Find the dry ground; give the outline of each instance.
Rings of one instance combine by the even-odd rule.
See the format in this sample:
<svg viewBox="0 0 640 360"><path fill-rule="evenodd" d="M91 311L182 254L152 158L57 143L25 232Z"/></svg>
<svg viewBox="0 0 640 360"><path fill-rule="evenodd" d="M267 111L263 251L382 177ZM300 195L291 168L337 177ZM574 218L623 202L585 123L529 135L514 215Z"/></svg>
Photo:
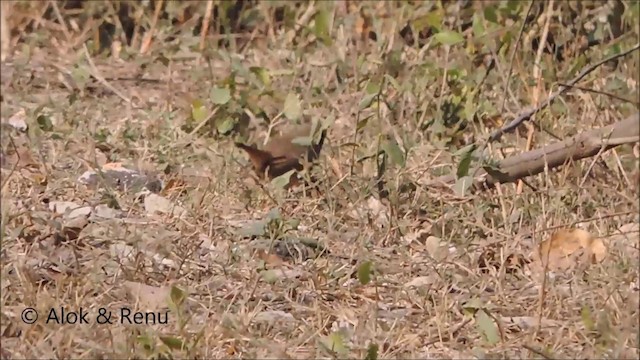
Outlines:
<svg viewBox="0 0 640 360"><path fill-rule="evenodd" d="M305 19L306 5L291 11L306 26L254 33L250 42L223 50L210 39L206 59L198 49L199 38L186 31L167 41L170 24L159 22L153 44L144 56L137 46L100 54L75 42L71 21L64 31L54 19L22 34L2 66L2 161L1 346L3 358L469 358L635 358L639 357L638 156L627 146L528 179L520 194L515 184L463 195L421 186L428 180L457 170L459 159L455 153L472 139L478 140L572 76L581 66L578 56L561 62L545 52L539 58L543 73L533 72L535 51L523 44L511 62L513 46L496 54L497 66L478 87L488 62L476 62L465 43L449 47L432 40L409 46L397 34L407 13L375 19L376 42L357 36L358 11L328 23L329 42L321 43L322 31L309 31L322 17ZM232 146L234 136L260 141L268 129L259 113L285 124L298 103L308 118L333 119L316 173L320 175L318 191L284 192L272 184L259 185L252 179L245 156ZM595 127L611 123L637 111L637 105L597 93L575 90L536 117L535 147ZM581 262L543 278L531 253L559 227L580 227L604 241L607 257L595 264ZM638 52L598 70L580 85L631 99L638 99ZM116 161L165 183L159 194L146 195L96 174L98 187L79 182L84 172ZM526 150L526 133L509 134L486 150L495 159ZM121 309L168 314L168 324L128 323ZM46 320L51 310L86 311L89 324L62 324ZM461 117L472 121L458 133L442 121L444 108L461 103ZM631 30L616 43L624 50L637 42L638 30ZM588 59L602 59L611 46L607 42L588 50ZM113 312L112 324L98 324L100 307ZM25 308L32 308L40 315L35 324L24 324ZM494 42L475 44L490 61ZM522 20L501 28L517 38ZM512 71L509 92L503 91L507 72ZM383 172L378 165L383 156L374 156L381 147L385 152ZM288 94L297 94L299 101L285 105ZM215 91L211 88L231 88L230 97ZM164 199L181 208L168 212ZM26 132L7 124L27 123ZM545 29L532 27L526 31L541 35ZM139 76L158 81L122 80ZM243 119L230 131L233 119Z"/></svg>

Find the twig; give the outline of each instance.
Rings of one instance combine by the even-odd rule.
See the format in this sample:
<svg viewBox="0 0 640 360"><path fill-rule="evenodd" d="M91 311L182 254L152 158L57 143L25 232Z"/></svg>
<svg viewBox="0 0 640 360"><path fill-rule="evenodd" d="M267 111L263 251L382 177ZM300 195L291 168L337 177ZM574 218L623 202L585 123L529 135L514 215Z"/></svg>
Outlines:
<svg viewBox="0 0 640 360"><path fill-rule="evenodd" d="M532 77L537 83L533 91L533 104L538 105L539 103L541 89L543 86L540 63L544 48L542 44L546 44L549 32L550 23L553 16L554 0L549 0L546 14L545 22L542 34L540 38L540 44L537 50L536 57L534 61ZM527 138L525 151L528 151L532 149L534 138L534 126L532 126L533 120L527 124ZM521 194L523 187L523 182L519 180L516 187L516 194Z"/></svg>
<svg viewBox="0 0 640 360"><path fill-rule="evenodd" d="M583 91L587 92L594 93L610 97L618 100L638 106L640 106L640 102L630 99L624 98L620 96L603 91L584 87L580 86L567 84L563 83L558 83L558 85L566 87L573 88Z"/></svg>
<svg viewBox="0 0 640 360"><path fill-rule="evenodd" d="M16 170L19 164L21 159L20 154L11 135L9 135L9 140L11 145L12 145L17 156L17 160L4 180L4 181L0 186L0 195L4 195L8 186L9 182L9 181Z"/></svg>
<svg viewBox="0 0 640 360"><path fill-rule="evenodd" d="M532 334L532 341L536 339L541 328L542 322L542 314L544 307L544 303L546 296L547 284L548 278L549 262L550 264L549 257L551 249L551 246L548 246L546 254L542 254L541 250L539 254L543 264L542 278L542 282L539 293L539 297L537 325ZM535 238L535 230L532 235L532 238Z"/></svg>
<svg viewBox="0 0 640 360"><path fill-rule="evenodd" d="M527 232L522 235L523 237L532 236L536 233L541 233L551 231L562 228L569 228L573 227L577 224L582 223L586 223L594 221L599 220L627 215L634 214L638 213L635 211L624 211L622 212L618 212L585 219L582 219L578 221L574 221L570 223L566 223L537 230L534 232Z"/></svg>
<svg viewBox="0 0 640 360"><path fill-rule="evenodd" d="M607 150L607 146L602 146L598 152L594 157L590 164L581 181L577 187L582 188L587 180L595 164L600 158L601 155ZM601 143L604 140L604 141L609 140L610 136L610 134L608 139L601 139ZM612 139L615 140L619 140L617 139Z"/></svg>
<svg viewBox="0 0 640 360"><path fill-rule="evenodd" d="M542 350L537 349L529 345L525 344L521 345L526 349L546 359L554 359L555 357L549 354Z"/></svg>
<svg viewBox="0 0 640 360"><path fill-rule="evenodd" d="M135 108L137 108L127 96L126 96L120 91L115 88L108 82L105 79L99 72L92 59L87 48L86 44L83 44L83 49L88 63L90 67L90 71L92 76L99 82L104 86L130 105Z"/></svg>
<svg viewBox="0 0 640 360"><path fill-rule="evenodd" d="M315 5L315 1L311 1L308 6L306 10L302 15L296 22L293 29L289 30L286 35L286 40L289 44L295 37L302 28L305 27L310 20L316 12Z"/></svg>
<svg viewBox="0 0 640 360"><path fill-rule="evenodd" d="M444 94L445 88L447 83L447 79L449 64L449 60L450 46L445 46L444 68L442 82L440 88L440 95ZM442 104L444 96L440 96L438 99L437 110L439 114L439 116L442 116Z"/></svg>
<svg viewBox="0 0 640 360"><path fill-rule="evenodd" d="M54 12L58 21L62 27L63 32L68 43L71 39L71 36L68 30L66 23L63 18L59 8L57 4L57 1L49 1L50 4L53 9Z"/></svg>
<svg viewBox="0 0 640 360"><path fill-rule="evenodd" d="M610 139L603 139L599 141L602 145L618 145L635 143L640 142L640 136L631 136L627 137L622 137Z"/></svg>
<svg viewBox="0 0 640 360"><path fill-rule="evenodd" d="M557 91L536 107L528 109L523 112L515 119L508 124L492 133L489 137L488 142L493 142L499 140L503 134L513 131L521 124L525 121L530 119L530 117L550 105L557 97L565 93L571 87L561 86L561 89ZM574 85L590 73L605 63L618 58L625 56L634 51L640 49L640 42L633 47L623 52L611 56L599 61L596 63L589 66L581 71L575 78L568 82L568 85Z"/></svg>
<svg viewBox="0 0 640 360"><path fill-rule="evenodd" d="M464 327L472 321L471 317L467 319L460 323L453 329L450 331L451 337L446 335L442 337L438 336L437 336L430 340L425 343L425 346L428 346L437 343L441 341L445 341L450 338L454 336Z"/></svg>
<svg viewBox="0 0 640 360"><path fill-rule="evenodd" d="M213 0L208 0L203 21L200 39L200 49L201 53L204 50L206 37L207 35L208 29L210 25L211 15L213 11Z"/></svg>
<svg viewBox="0 0 640 360"><path fill-rule="evenodd" d="M158 0L156 4L154 12L154 16L152 20L151 26L148 32L146 33L140 48L140 54L145 54L150 48L153 37L157 23L163 4L163 0Z"/></svg>
<svg viewBox="0 0 640 360"><path fill-rule="evenodd" d="M532 9L534 1L531 0L526 14L523 20L519 33L517 40L516 40L514 48L510 58L509 68L507 72L507 77L504 86L503 99L500 112L503 113L506 101L506 97L509 84L512 73L515 56L517 50L521 40L527 21Z"/></svg>
<svg viewBox="0 0 640 360"><path fill-rule="evenodd" d="M203 126L207 124L212 117L216 114L219 108L220 107L217 107L213 109L208 116L199 123L197 125L189 134L189 136L192 136L198 132Z"/></svg>
<svg viewBox="0 0 640 360"><path fill-rule="evenodd" d="M13 11L14 4L10 4L7 2L2 2L0 5L1 8L0 13L0 61L5 61L10 52L11 46L11 32L9 29L7 19L7 14Z"/></svg>

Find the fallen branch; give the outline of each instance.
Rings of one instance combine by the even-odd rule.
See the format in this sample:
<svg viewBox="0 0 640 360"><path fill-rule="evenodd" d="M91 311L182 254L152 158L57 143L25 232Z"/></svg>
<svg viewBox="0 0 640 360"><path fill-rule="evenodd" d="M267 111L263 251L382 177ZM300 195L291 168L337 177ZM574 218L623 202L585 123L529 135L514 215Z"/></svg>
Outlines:
<svg viewBox="0 0 640 360"><path fill-rule="evenodd" d="M588 74L603 64L607 62L626 55L636 50L640 49L640 43L625 51L611 56L589 66L584 69L573 79L566 84L570 86L560 85L560 89L554 93L536 107L534 108L530 108L521 113L518 117L503 127L493 132L489 137L488 142L490 143L499 140L503 134L514 131L515 129L525 121L530 119L533 115L550 105L556 98L567 91Z"/></svg>
<svg viewBox="0 0 640 360"><path fill-rule="evenodd" d="M491 176L485 169L479 169L474 179L474 187L492 188L496 183L513 182L523 178L541 173L547 167L551 169L561 166L567 162L590 157L620 145L640 142L640 113L636 113L626 119L605 127L589 130L564 141L559 142L534 150L507 158L500 162L497 171L491 171ZM427 183L428 187L448 185L456 181L456 175L445 175Z"/></svg>

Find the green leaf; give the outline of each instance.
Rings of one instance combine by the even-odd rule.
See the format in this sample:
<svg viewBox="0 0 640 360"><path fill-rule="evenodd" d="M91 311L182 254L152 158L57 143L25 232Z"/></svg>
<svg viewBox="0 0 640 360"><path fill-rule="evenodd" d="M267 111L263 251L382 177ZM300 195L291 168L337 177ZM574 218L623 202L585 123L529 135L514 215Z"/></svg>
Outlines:
<svg viewBox="0 0 640 360"><path fill-rule="evenodd" d="M567 73L570 77L572 77L576 75L580 69L584 68L587 62L587 58L583 53L576 58L572 61L573 63L570 69Z"/></svg>
<svg viewBox="0 0 640 360"><path fill-rule="evenodd" d="M370 81L367 84L366 88L365 86L365 92L368 94L374 94L376 95L380 93L381 89L380 83L376 81Z"/></svg>
<svg viewBox="0 0 640 360"><path fill-rule="evenodd" d="M285 100L284 107L283 111L285 116L290 120L294 121L299 119L302 114L301 104L296 94L290 92L287 96Z"/></svg>
<svg viewBox="0 0 640 360"><path fill-rule="evenodd" d="M365 358L365 360L377 360L378 358L378 345L375 343L371 343L367 348L367 352Z"/></svg>
<svg viewBox="0 0 640 360"><path fill-rule="evenodd" d="M389 139L383 144L382 148L396 165L404 167L405 163L405 158L404 154L395 140Z"/></svg>
<svg viewBox="0 0 640 360"><path fill-rule="evenodd" d="M331 353L335 353L339 355L345 355L348 350L345 344L345 338L344 340L345 334L341 331L335 331L327 336L320 339L319 344L327 351Z"/></svg>
<svg viewBox="0 0 640 360"><path fill-rule="evenodd" d="M378 95L378 93L373 93L369 94L366 94L362 99L359 104L359 110L363 110L369 107L373 101Z"/></svg>
<svg viewBox="0 0 640 360"><path fill-rule="evenodd" d="M493 319L483 310L479 310L476 314L475 318L477 327L482 334L490 345L494 345L500 341L500 337L498 328Z"/></svg>
<svg viewBox="0 0 640 360"><path fill-rule="evenodd" d="M473 153L477 150L477 146L474 142L458 150L454 154L454 156L460 156L461 158L459 165L458 164L456 175L458 179L469 174L469 170L472 158Z"/></svg>
<svg viewBox="0 0 640 360"><path fill-rule="evenodd" d="M197 122L201 122L203 121L207 118L208 114L207 110L204 106L201 100L194 100L191 106L192 112L192 116L193 120Z"/></svg>
<svg viewBox="0 0 640 360"><path fill-rule="evenodd" d="M258 67L254 66L249 68L250 71L255 74L262 84L267 87L271 85L271 78L268 70L262 67Z"/></svg>
<svg viewBox="0 0 640 360"><path fill-rule="evenodd" d="M274 283L279 279L278 273L274 270L267 270L260 272L260 274L262 278L265 282L273 284Z"/></svg>
<svg viewBox="0 0 640 360"><path fill-rule="evenodd" d="M87 67L74 67L71 71L71 78L75 81L78 88L83 89L84 89L91 77L91 75Z"/></svg>
<svg viewBox="0 0 640 360"><path fill-rule="evenodd" d="M461 178L465 176L469 175L469 170L472 158L472 153L473 152L469 151L462 156L459 164L458 165L456 173L457 178Z"/></svg>
<svg viewBox="0 0 640 360"><path fill-rule="evenodd" d="M282 216L279 210L277 207L275 208L270 209L265 218L267 220L265 221L282 220Z"/></svg>
<svg viewBox="0 0 640 360"><path fill-rule="evenodd" d="M335 122L335 120L336 120L334 115L330 115L328 116L323 118L323 120L318 120L316 121L320 122L320 130L326 130L330 128Z"/></svg>
<svg viewBox="0 0 640 360"><path fill-rule="evenodd" d="M241 227L238 231L238 234L243 237L257 237L265 235L266 229L267 220L259 220L250 222Z"/></svg>
<svg viewBox="0 0 640 360"><path fill-rule="evenodd" d="M470 299L463 304L462 303L462 307L465 311L473 313L478 310L483 308L485 306L480 298L475 297Z"/></svg>
<svg viewBox="0 0 640 360"><path fill-rule="evenodd" d="M460 34L458 32L452 31L447 31L445 30L434 35L434 39L440 43L444 45L449 45L451 46L460 43L464 41L464 37Z"/></svg>
<svg viewBox="0 0 640 360"><path fill-rule="evenodd" d="M521 13L524 9L523 5L525 4L524 2L517 0L508 0L506 6L506 10L510 11L510 15L515 16L516 16Z"/></svg>
<svg viewBox="0 0 640 360"><path fill-rule="evenodd" d="M301 221L298 219L290 219L286 221L286 225L287 224L289 228L294 230L298 228L300 224ZM305 245L307 245L306 243Z"/></svg>
<svg viewBox="0 0 640 360"><path fill-rule="evenodd" d="M228 103L231 98L230 90L227 88L223 88L213 87L210 92L210 97L214 104L223 105L227 103Z"/></svg>
<svg viewBox="0 0 640 360"><path fill-rule="evenodd" d="M218 119L216 121L216 127L219 134L226 135L232 131L235 127L236 123L235 119L234 119L230 117L224 117L226 118Z"/></svg>
<svg viewBox="0 0 640 360"><path fill-rule="evenodd" d="M50 117L44 114L41 114L37 116L36 121L38 125L38 126L42 131L49 132L53 130L53 125L51 121Z"/></svg>
<svg viewBox="0 0 640 360"><path fill-rule="evenodd" d="M467 145L459 149L455 152L453 154L454 157L461 156L468 153L475 151L476 144L474 143Z"/></svg>
<svg viewBox="0 0 640 360"><path fill-rule="evenodd" d="M185 347L183 341L175 337L171 336L164 336L160 335L159 337L160 341L170 349L175 350L181 350Z"/></svg>
<svg viewBox="0 0 640 360"><path fill-rule="evenodd" d="M371 261L366 261L360 265L357 273L358 279L362 285L366 285L367 284L371 281L371 277L372 263Z"/></svg>
<svg viewBox="0 0 640 360"><path fill-rule="evenodd" d="M368 123L368 121L375 115L371 115L359 120L357 124L356 131L359 132L364 128L365 128Z"/></svg>
<svg viewBox="0 0 640 360"><path fill-rule="evenodd" d="M483 14L484 12L484 18L488 21L493 23L498 24L498 21L495 7L490 5L489 6L485 6L484 9Z"/></svg>
<svg viewBox="0 0 640 360"><path fill-rule="evenodd" d="M475 39L476 38L478 38L485 34L485 29L483 24L482 19L476 12L473 16L472 27Z"/></svg>
<svg viewBox="0 0 640 360"><path fill-rule="evenodd" d="M453 189L455 194L460 197L461 197L465 196L466 192L470 187L473 183L473 177L471 176L463 176L458 179L454 185Z"/></svg>
<svg viewBox="0 0 640 360"><path fill-rule="evenodd" d="M286 173L272 179L271 182L272 186L282 189L286 187L289 184L291 176L295 173L295 170L291 170Z"/></svg>
<svg viewBox="0 0 640 360"><path fill-rule="evenodd" d="M170 290L170 299L173 304L176 305L176 308L180 307L186 298L187 294L177 286L173 285Z"/></svg>
<svg viewBox="0 0 640 360"><path fill-rule="evenodd" d="M321 9L316 13L315 18L314 33L326 46L330 46L332 43L329 30L330 16L329 12L325 9Z"/></svg>
<svg viewBox="0 0 640 360"><path fill-rule="evenodd" d="M583 306L581 309L581 318L583 323L585 327L588 331L593 331L595 328L595 322L591 314L591 312L587 306Z"/></svg>
<svg viewBox="0 0 640 360"><path fill-rule="evenodd" d="M412 25L414 29L414 31L418 32L423 30L427 27L432 27L438 30L442 27L443 22L444 10L442 9L437 9L430 12L423 16L419 17L412 21Z"/></svg>
<svg viewBox="0 0 640 360"><path fill-rule="evenodd" d="M614 77L607 81L605 88L605 91L614 92L618 92L626 90L626 82L621 79L618 77Z"/></svg>
<svg viewBox="0 0 640 360"><path fill-rule="evenodd" d="M153 339L149 336L145 335L141 335L136 338L137 343L140 345L148 352L152 351L154 347L154 343Z"/></svg>
<svg viewBox="0 0 640 360"><path fill-rule="evenodd" d="M400 85L395 78L388 74L385 74L384 77L397 91L401 91L402 89Z"/></svg>

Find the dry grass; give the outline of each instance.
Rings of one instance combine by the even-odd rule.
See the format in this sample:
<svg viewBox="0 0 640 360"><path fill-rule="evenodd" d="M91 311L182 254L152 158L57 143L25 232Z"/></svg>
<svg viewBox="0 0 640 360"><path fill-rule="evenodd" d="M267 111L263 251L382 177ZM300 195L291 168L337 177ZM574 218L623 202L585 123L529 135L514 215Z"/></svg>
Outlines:
<svg viewBox="0 0 640 360"><path fill-rule="evenodd" d="M322 5L286 6L296 21L281 26L265 20L227 37L210 30L204 51L193 19L176 26L145 7L134 25L154 29L150 39L139 34L132 44L106 45L112 54L95 53L101 19L74 15L70 9L15 2L7 24L12 30L10 55L2 66L2 156L10 166L2 168L1 340L2 358L364 358L375 343L379 358L638 358L639 292L638 232L619 235L622 225L638 223L638 159L628 146L526 180L535 188L503 185L494 190L462 196L421 186L426 180L457 170L456 152L472 139L484 139L491 130L580 70L580 57L568 50L563 62L544 52L536 59L528 38L542 35L545 21L528 26L512 63L513 43L494 54L498 63L481 87L477 85L487 68L471 60L496 52L498 35L508 32L517 40L521 20L501 26L473 42L478 54L463 44L446 47L427 37L424 44L407 45L397 33L421 9L404 6L356 4L347 15L344 3L328 8L328 43L322 44L321 18L312 16ZM252 183L244 155L233 147L232 136L260 137L267 128L259 112L283 122L283 103L288 93L296 93L309 117L334 118L317 171L322 174L318 192L290 193ZM638 110L637 106L600 94L575 90L535 119L545 131L535 130L532 146L616 121ZM608 256L600 264L576 267L543 279L527 262L537 243L550 237L552 228L578 226L605 240ZM76 181L87 168L119 161L130 162L166 181L177 177L181 183L160 193L186 210L184 217L150 213L136 191L103 185L96 190ZM638 53L598 70L580 85L638 99ZM50 206L60 200L91 207L93 213L75 235L68 214L55 214ZM586 51L587 59L601 59L615 42L623 49L636 43L638 18L631 16L630 32ZM120 309L168 312L168 324L121 324ZM384 191L379 191L376 151L389 144L381 134L394 138L406 152L397 160L390 149L383 175ZM525 133L506 136L488 150L495 159L528 147ZM63 325L45 321L51 308L87 312L89 324ZM114 6L97 2L79 14L100 13L115 23L115 41L123 37ZM313 238L330 252L295 252L281 242ZM460 118L471 120L460 132L441 120L455 103L461 104ZM216 106L209 97L211 86L235 86L231 102ZM264 219L275 208L279 212L259 237L241 236L256 219ZM197 98L211 119L196 131L191 106ZM25 134L3 124L22 109L29 128ZM221 119L246 119L227 136L217 134ZM28 326L20 318L27 306L39 312L38 322ZM374 83L380 85L379 101L360 107ZM113 325L96 323L100 307L114 312ZM119 217L96 217L96 206L118 208ZM270 85L260 81L248 68L258 66L270 74ZM190 5L201 14L208 4L173 3L176 13ZM555 16L550 22L557 41L566 33ZM253 9L258 15L273 14L275 5L262 4ZM576 21L594 21L595 15L586 10ZM540 81L531 77L535 60L541 68ZM228 48L218 47L215 39L231 39ZM367 26L377 33L377 41L367 39ZM137 283L152 286L135 296ZM158 81L120 80L140 76ZM509 92L503 89L510 70ZM524 259L513 266L505 259ZM357 120L363 129L354 137Z"/></svg>

